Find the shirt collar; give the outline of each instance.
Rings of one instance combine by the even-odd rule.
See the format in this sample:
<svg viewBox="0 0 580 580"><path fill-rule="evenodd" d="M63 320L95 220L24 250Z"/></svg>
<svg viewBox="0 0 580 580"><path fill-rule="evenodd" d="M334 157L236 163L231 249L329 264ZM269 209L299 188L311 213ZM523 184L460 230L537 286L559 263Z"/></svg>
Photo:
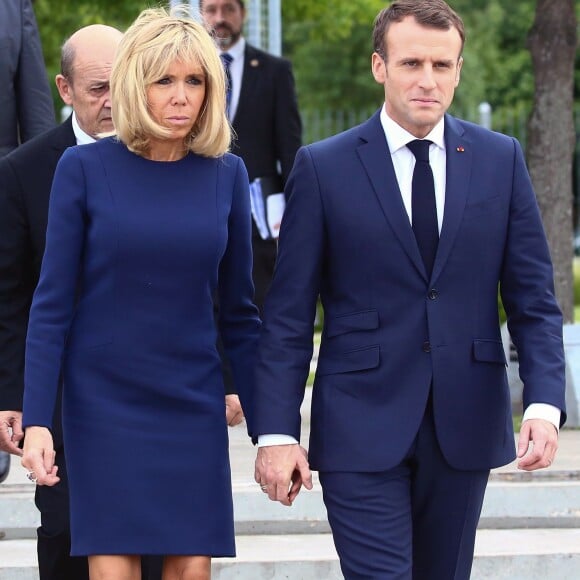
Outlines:
<svg viewBox="0 0 580 580"><path fill-rule="evenodd" d="M403 128L387 115L384 105L379 116L387 141L391 155L400 149L404 147L411 141L417 138ZM444 133L444 118L442 118L425 138L431 141L441 149L445 150Z"/></svg>
<svg viewBox="0 0 580 580"><path fill-rule="evenodd" d="M80 126L76 117L76 115L73 110L72 119L72 125L77 145L82 145L92 143L96 141L93 137L86 133Z"/></svg>
<svg viewBox="0 0 580 580"><path fill-rule="evenodd" d="M225 53L229 53L232 57L234 61L243 57L246 43L244 36L240 36L239 40L232 46L227 49L220 52Z"/></svg>

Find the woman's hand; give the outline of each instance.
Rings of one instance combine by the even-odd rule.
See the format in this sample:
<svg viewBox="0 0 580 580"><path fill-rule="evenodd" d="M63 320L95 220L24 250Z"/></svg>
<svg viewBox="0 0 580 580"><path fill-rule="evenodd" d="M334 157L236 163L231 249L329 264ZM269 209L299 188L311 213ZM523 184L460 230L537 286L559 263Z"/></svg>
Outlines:
<svg viewBox="0 0 580 580"><path fill-rule="evenodd" d="M44 485L53 486L61 480L57 475L58 467L54 464L55 454L52 435L47 427L33 426L25 428L25 433L22 462L20 463L29 470L27 476L29 480L39 485Z"/></svg>

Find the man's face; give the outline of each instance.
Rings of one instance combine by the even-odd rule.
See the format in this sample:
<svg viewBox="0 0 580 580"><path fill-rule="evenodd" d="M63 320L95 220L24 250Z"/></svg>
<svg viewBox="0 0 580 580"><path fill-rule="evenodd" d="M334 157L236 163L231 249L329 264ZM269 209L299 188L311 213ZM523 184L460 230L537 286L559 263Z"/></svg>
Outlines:
<svg viewBox="0 0 580 580"><path fill-rule="evenodd" d="M113 61L117 47L115 43L108 42L106 43L97 43L91 47L78 46L74 57L72 78L68 79L61 75L57 75L57 84L61 97L65 103L74 109L80 128L95 139L99 134L113 131L111 108L109 80Z"/></svg>
<svg viewBox="0 0 580 580"><path fill-rule="evenodd" d="M375 80L384 86L386 111L391 118L410 133L419 138L425 137L441 119L449 107L453 99L455 89L459 84L462 62L461 53L461 39L458 31L453 27L448 30L429 28L419 25L413 17L407 17L403 21L391 24L386 34L386 43L387 51L386 62L376 51L372 57L372 70Z"/></svg>
<svg viewBox="0 0 580 580"><path fill-rule="evenodd" d="M236 43L241 36L245 15L245 11L241 6L237 0L203 0L201 4L201 12L207 27L211 32L222 50L226 50Z"/></svg>

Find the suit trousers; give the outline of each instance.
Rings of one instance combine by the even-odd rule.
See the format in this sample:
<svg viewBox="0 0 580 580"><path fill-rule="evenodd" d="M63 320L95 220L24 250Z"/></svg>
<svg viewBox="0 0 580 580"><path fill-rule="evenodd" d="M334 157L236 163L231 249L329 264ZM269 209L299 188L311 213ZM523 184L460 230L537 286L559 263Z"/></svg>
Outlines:
<svg viewBox="0 0 580 580"><path fill-rule="evenodd" d="M489 471L460 471L452 468L443 457L437 441L432 407L430 399L423 420L414 442L401 463L386 471L365 473L323 472L319 474L329 521L344 576L347 580L371 579L376 580L469 580L472 564L476 529L480 515Z"/></svg>
<svg viewBox="0 0 580 580"><path fill-rule="evenodd" d="M86 557L70 557L71 542L70 531L68 478L63 446L56 448L56 463L59 467L58 474L60 482L54 486L36 486L35 502L41 516L41 524L37 531L37 551L40 580L89 580L88 561ZM142 561L142 580L161 580L163 560L162 556L143 556Z"/></svg>

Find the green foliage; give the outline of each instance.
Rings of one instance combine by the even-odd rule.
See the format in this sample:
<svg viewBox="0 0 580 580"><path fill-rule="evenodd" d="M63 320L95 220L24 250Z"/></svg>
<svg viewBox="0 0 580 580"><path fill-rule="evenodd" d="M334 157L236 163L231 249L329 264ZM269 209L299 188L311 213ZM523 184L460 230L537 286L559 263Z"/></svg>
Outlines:
<svg viewBox="0 0 580 580"><path fill-rule="evenodd" d="M294 0L290 2L282 2L284 25L290 25L295 22L307 22L313 24L309 32L309 40L315 42L328 42L332 43L348 41L354 28L358 25L364 25L368 28L372 26L373 17L385 6L384 0L358 0L354 2L350 0L306 0Z"/></svg>
<svg viewBox="0 0 580 580"><path fill-rule="evenodd" d="M573 265L574 287L574 304L580 307L580 258L575 258ZM575 322L580 322L580 318L575 317Z"/></svg>
<svg viewBox="0 0 580 580"><path fill-rule="evenodd" d="M383 97L382 88L372 79L370 58L372 48L367 26L356 24L351 27L348 42L338 36L332 39L320 40L312 37L317 28L313 23L296 23L289 26L286 33L286 46L292 55L300 105L304 110L317 109L353 109L357 110L380 102Z"/></svg>

